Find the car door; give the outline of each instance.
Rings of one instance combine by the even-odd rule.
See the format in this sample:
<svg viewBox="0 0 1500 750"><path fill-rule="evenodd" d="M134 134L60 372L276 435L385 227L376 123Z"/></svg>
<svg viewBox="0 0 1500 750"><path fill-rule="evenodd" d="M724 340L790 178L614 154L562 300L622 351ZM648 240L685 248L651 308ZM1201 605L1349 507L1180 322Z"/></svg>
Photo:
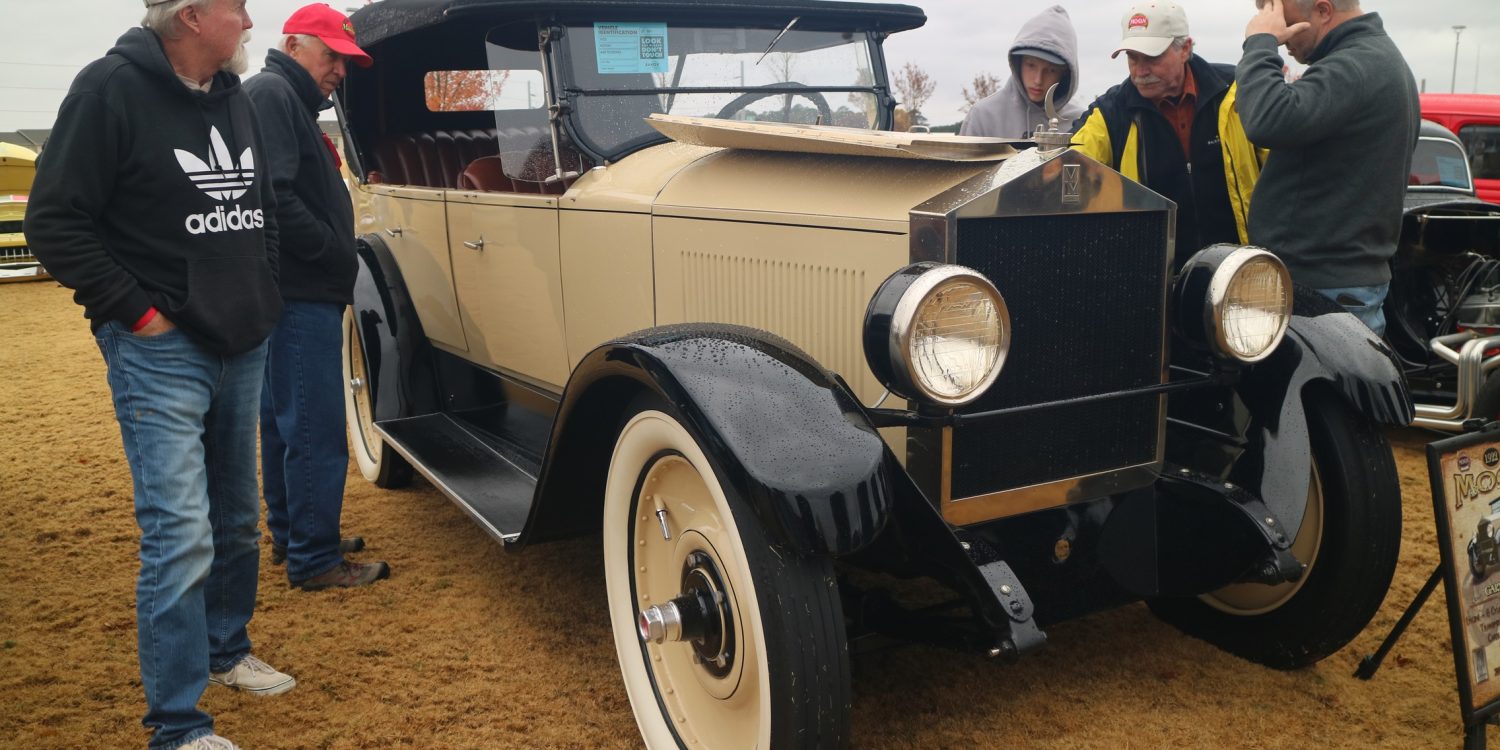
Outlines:
<svg viewBox="0 0 1500 750"><path fill-rule="evenodd" d="M450 191L448 195L448 225L459 315L470 346L470 359L560 391L569 374L566 358L556 196L472 191Z"/></svg>
<svg viewBox="0 0 1500 750"><path fill-rule="evenodd" d="M467 351L468 347L455 295L443 190L429 188L377 185L370 185L366 187L377 231L386 243L400 268L425 334L429 340L458 352Z"/></svg>

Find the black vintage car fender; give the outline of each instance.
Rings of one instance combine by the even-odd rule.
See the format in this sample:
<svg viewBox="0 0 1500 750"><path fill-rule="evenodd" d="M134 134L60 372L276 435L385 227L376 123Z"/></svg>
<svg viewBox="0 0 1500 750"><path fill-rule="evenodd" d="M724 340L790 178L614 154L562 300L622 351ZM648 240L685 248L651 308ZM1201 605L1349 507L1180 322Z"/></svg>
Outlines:
<svg viewBox="0 0 1500 750"><path fill-rule="evenodd" d="M601 345L582 359L570 378L557 413L527 525L516 545L587 534L599 530L605 471L593 469L608 465L620 424L632 415L632 403L645 393L670 406L706 453L722 483L743 492L773 540L800 554L846 555L863 547L879 534L890 514L884 444L845 385L789 342L762 331L729 325L680 325L652 329Z"/></svg>
<svg viewBox="0 0 1500 750"><path fill-rule="evenodd" d="M1234 477L1258 494L1283 525L1289 537L1294 538L1304 512L1311 469L1311 454L1306 413L1303 403L1309 384L1325 383L1362 414L1375 422L1391 425L1407 425L1416 415L1400 365L1393 351L1363 323L1317 291L1300 286L1295 288L1294 312L1286 337L1272 356L1246 369L1236 390L1251 415L1244 437L1249 443L1234 471Z"/></svg>
<svg viewBox="0 0 1500 750"><path fill-rule="evenodd" d="M367 234L356 241L357 267L351 310L368 362L369 391L376 421L436 412L440 405L435 374L431 365L430 348L399 268L382 238Z"/></svg>

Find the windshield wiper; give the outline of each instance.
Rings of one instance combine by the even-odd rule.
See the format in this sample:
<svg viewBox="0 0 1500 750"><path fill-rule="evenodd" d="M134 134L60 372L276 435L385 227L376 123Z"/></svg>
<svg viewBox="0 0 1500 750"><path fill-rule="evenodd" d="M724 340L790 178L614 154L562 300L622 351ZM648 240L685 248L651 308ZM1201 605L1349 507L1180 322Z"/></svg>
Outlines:
<svg viewBox="0 0 1500 750"><path fill-rule="evenodd" d="M800 20L800 17L794 17L772 40L766 49L757 60L755 64L757 67L763 59L771 52L774 47L785 34L792 29L795 24Z"/></svg>

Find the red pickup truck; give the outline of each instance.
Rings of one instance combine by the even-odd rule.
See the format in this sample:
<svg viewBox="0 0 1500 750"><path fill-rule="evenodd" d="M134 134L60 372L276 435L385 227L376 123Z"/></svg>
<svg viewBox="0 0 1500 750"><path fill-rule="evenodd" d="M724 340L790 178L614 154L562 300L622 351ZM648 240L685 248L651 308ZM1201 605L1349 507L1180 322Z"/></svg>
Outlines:
<svg viewBox="0 0 1500 750"><path fill-rule="evenodd" d="M1466 94L1422 94L1420 98L1422 118L1437 122L1459 136L1465 146L1478 198L1500 204L1500 95Z"/></svg>

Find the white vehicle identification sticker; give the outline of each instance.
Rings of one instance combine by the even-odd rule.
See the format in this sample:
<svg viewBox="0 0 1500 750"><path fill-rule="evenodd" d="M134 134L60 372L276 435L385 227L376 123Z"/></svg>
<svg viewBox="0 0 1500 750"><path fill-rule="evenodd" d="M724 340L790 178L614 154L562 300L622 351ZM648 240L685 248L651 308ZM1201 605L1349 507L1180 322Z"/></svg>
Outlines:
<svg viewBox="0 0 1500 750"><path fill-rule="evenodd" d="M663 23L594 23L596 62L599 74L619 74L664 73L668 72L667 53L667 25Z"/></svg>

